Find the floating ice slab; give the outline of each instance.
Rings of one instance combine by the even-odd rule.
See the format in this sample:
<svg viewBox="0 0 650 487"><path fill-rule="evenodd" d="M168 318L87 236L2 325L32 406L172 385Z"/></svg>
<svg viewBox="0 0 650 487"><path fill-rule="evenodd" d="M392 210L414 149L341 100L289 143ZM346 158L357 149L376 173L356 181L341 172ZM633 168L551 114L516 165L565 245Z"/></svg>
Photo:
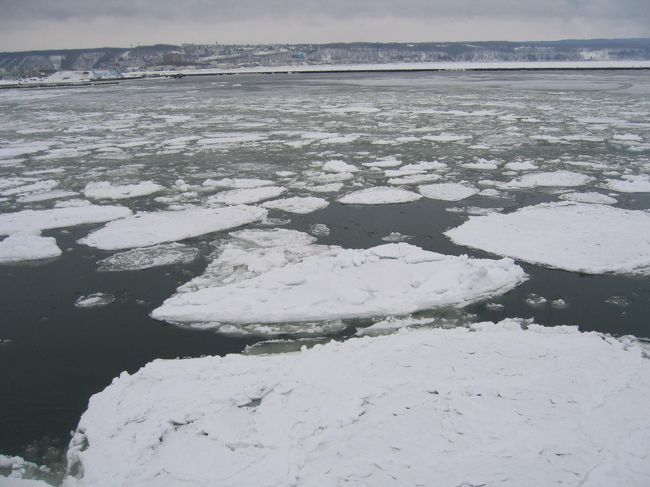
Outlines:
<svg viewBox="0 0 650 487"><path fill-rule="evenodd" d="M253 277L187 292L182 292L170 298L151 313L154 318L175 323L258 323L318 321L396 314L407 314L420 310L444 306L460 306L506 292L527 279L523 270L510 259L495 260L475 259L438 254L404 243L391 243L365 250L343 249L336 246L311 256L305 252L305 257L290 263L278 259L277 252L263 253L247 264L249 268L265 270Z"/></svg>
<svg viewBox="0 0 650 487"><path fill-rule="evenodd" d="M344 196L338 200L342 204L382 204L405 203L418 200L423 197L416 193L402 189L383 186L379 186L356 191Z"/></svg>
<svg viewBox="0 0 650 487"><path fill-rule="evenodd" d="M178 211L166 211L146 213L139 213L132 217L112 222L102 228L91 233L86 237L79 240L79 243L105 250L117 250L138 247L146 247L162 243L178 241L210 233L229 229L258 221L264 218L268 211L264 209L246 206L234 206L214 209L196 208Z"/></svg>
<svg viewBox="0 0 650 487"><path fill-rule="evenodd" d="M406 330L390 336L357 338L320 345L295 353L153 361L133 375L122 373L108 388L92 397L72 439L68 454L70 476L64 482L65 487L216 485L223 487L296 485L310 487L349 485L388 486L434 486L493 485L526 486L578 485L583 478L589 480L583 485L640 487L650 485L650 466L644 453L650 449L650 361L643 358L640 348L596 333L581 333L570 327L543 328L533 324L523 331L518 321L510 320L497 324L483 323L467 328Z"/></svg>
<svg viewBox="0 0 650 487"><path fill-rule="evenodd" d="M56 191L50 191L34 193L24 196L17 198L18 203L26 203L46 201L54 199L58 199L76 196L78 193L71 191L67 191L60 190Z"/></svg>
<svg viewBox="0 0 650 487"><path fill-rule="evenodd" d="M650 268L650 214L643 211L628 210L602 205L563 202L544 204L523 208L513 213L471 217L466 223L445 233L455 243L533 263L572 271L595 274L604 273L647 273Z"/></svg>
<svg viewBox="0 0 650 487"><path fill-rule="evenodd" d="M112 294L98 292L83 296L78 298L75 303L75 307L80 308L89 308L100 307L105 306L114 302L115 298Z"/></svg>
<svg viewBox="0 0 650 487"><path fill-rule="evenodd" d="M46 180L44 181L40 181L33 183L16 187L11 188L0 191L0 195L7 196L22 194L37 192L42 192L51 190L57 187L59 184L56 180Z"/></svg>
<svg viewBox="0 0 650 487"><path fill-rule="evenodd" d="M355 165L349 164L343 161L339 160L331 160L324 163L322 167L323 171L335 173L350 173L357 172L360 170Z"/></svg>
<svg viewBox="0 0 650 487"><path fill-rule="evenodd" d="M323 198L313 197L293 197L291 198L280 199L266 202L262 204L263 207L269 209L276 209L291 213L302 214L307 214L324 208L328 206L329 202Z"/></svg>
<svg viewBox="0 0 650 487"><path fill-rule="evenodd" d="M265 186L263 187L244 189L235 189L221 192L211 196L207 200L208 204L218 203L216 204L236 205L251 204L255 203L276 197L286 192L286 188L275 186Z"/></svg>
<svg viewBox="0 0 650 487"><path fill-rule="evenodd" d="M274 184L274 182L270 180L258 179L232 178L225 178L217 180L209 179L203 182L201 186L208 187L238 189L254 188L264 186L270 186Z"/></svg>
<svg viewBox="0 0 650 487"><path fill-rule="evenodd" d="M630 175L628 176L624 176L624 180L607 180L605 187L613 191L629 193L642 192L650 192L650 177L643 175Z"/></svg>
<svg viewBox="0 0 650 487"><path fill-rule="evenodd" d="M98 262L98 270L108 272L141 270L159 266L190 263L198 256L199 250L189 246L177 243L171 243L157 245L150 247L138 248L115 254Z"/></svg>
<svg viewBox="0 0 650 487"><path fill-rule="evenodd" d="M610 205L612 204L616 204L617 200L609 196L600 193L594 192L587 192L581 193L573 192L571 193L567 193L560 195L560 199L567 201L571 201L583 203L602 204Z"/></svg>
<svg viewBox="0 0 650 487"><path fill-rule="evenodd" d="M86 197L99 200L115 200L139 197L159 192L165 189L160 185L151 181L145 181L136 184L124 185L114 185L109 182L96 182L87 184L83 192Z"/></svg>
<svg viewBox="0 0 650 487"><path fill-rule="evenodd" d="M569 171L555 171L553 172L542 172L526 174L503 185L504 188L511 188L515 189L520 188L547 187L570 187L581 186L593 181L593 177L582 174Z"/></svg>
<svg viewBox="0 0 650 487"><path fill-rule="evenodd" d="M62 253L54 238L50 237L44 237L39 234L21 233L17 233L9 236L0 242L0 263L5 263L46 259L58 257Z"/></svg>
<svg viewBox="0 0 650 487"><path fill-rule="evenodd" d="M0 235L7 235L20 232L37 232L42 230L60 228L84 224L101 223L127 217L132 214L129 209L121 206L106 206L86 205L84 206L57 208L45 210L25 210L17 212L0 214Z"/></svg>
<svg viewBox="0 0 650 487"><path fill-rule="evenodd" d="M417 187L420 193L427 198L448 201L458 201L466 198L478 193L479 190L468 185L457 183L442 183L438 184L424 185Z"/></svg>

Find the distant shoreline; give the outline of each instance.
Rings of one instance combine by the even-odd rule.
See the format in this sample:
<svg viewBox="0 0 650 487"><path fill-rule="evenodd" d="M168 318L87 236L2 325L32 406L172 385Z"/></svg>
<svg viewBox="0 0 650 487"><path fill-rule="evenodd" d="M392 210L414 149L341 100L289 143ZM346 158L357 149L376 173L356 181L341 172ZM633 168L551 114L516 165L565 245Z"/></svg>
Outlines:
<svg viewBox="0 0 650 487"><path fill-rule="evenodd" d="M38 81L21 81L13 83L0 83L0 89L32 88L63 88L114 85L122 81L150 79L165 79L204 76L247 75L331 74L371 73L476 72L505 72L588 71L625 71L650 70L650 61L593 61L571 62L556 61L558 62L514 62L474 63L470 62L446 63L401 63L338 65L316 65L240 68L222 69L224 68L137 71L125 74L121 77L94 79L77 79L50 81L46 78Z"/></svg>

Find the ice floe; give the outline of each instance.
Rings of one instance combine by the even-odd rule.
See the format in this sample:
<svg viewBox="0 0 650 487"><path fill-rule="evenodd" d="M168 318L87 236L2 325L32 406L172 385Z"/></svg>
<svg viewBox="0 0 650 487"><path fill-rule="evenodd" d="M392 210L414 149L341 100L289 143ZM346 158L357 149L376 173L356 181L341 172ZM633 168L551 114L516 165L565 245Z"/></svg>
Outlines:
<svg viewBox="0 0 650 487"><path fill-rule="evenodd" d="M118 250L136 247L146 247L162 243L178 241L232 228L259 221L265 217L267 213L265 209L247 206L232 206L214 209L198 208L193 208L177 211L143 212L131 217L115 221L79 240L79 243L105 250Z"/></svg>
<svg viewBox="0 0 650 487"><path fill-rule="evenodd" d="M351 173L358 172L359 168L354 165L345 162L340 160L331 160L324 163L322 167L323 171L335 173Z"/></svg>
<svg viewBox="0 0 650 487"><path fill-rule="evenodd" d="M160 192L164 189L162 186L152 181L144 181L136 184L120 185L114 185L109 182L104 181L100 182L87 183L82 193L89 198L99 200L115 200L132 198L144 196Z"/></svg>
<svg viewBox="0 0 650 487"><path fill-rule="evenodd" d="M416 193L403 189L384 186L378 186L352 192L342 197L337 201L343 204L382 204L405 203L418 200L423 197Z"/></svg>
<svg viewBox="0 0 650 487"><path fill-rule="evenodd" d="M568 187L581 186L593 181L593 177L578 173L567 171L555 171L553 172L547 172L529 173L519 177L503 185L503 187L516 189L521 188L548 187Z"/></svg>
<svg viewBox="0 0 650 487"><path fill-rule="evenodd" d="M560 199L567 201L572 201L581 203L604 204L609 205L617 203L617 200L609 196L605 195L601 193L593 192L587 192L581 193L573 192L571 193L567 193L560 195Z"/></svg>
<svg viewBox="0 0 650 487"><path fill-rule="evenodd" d="M276 209L291 213L302 214L307 214L324 208L328 206L329 202L323 198L313 197L293 197L274 200L263 203L262 207L269 209Z"/></svg>
<svg viewBox="0 0 650 487"><path fill-rule="evenodd" d="M277 186L265 186L256 188L244 189L234 189L220 192L207 198L206 203L211 204L238 205L253 204L279 196L286 192L286 188Z"/></svg>
<svg viewBox="0 0 650 487"><path fill-rule="evenodd" d="M650 192L650 177L643 175L625 175L622 180L607 180L605 186L608 189L619 192L631 193L640 192Z"/></svg>
<svg viewBox="0 0 650 487"><path fill-rule="evenodd" d="M289 246L283 241L281 246L275 245L269 249L222 252L214 267L221 278L210 281L210 276L202 280L202 288L197 290L187 287L151 313L154 318L176 323L259 323L320 321L394 314L406 314L425 309L443 306L460 306L508 291L526 279L524 271L509 259L483 260L437 254L406 243L390 243L364 250L317 246L303 243L302 248L294 243ZM224 269L243 268L252 272L231 283L222 276ZM236 265L226 262L234 256L238 259ZM288 251L293 258L287 259Z"/></svg>
<svg viewBox="0 0 650 487"><path fill-rule="evenodd" d="M70 191L56 190L58 191L48 191L42 192L32 193L28 195L17 198L18 203L27 203L47 201L49 200L66 198L78 195L76 192Z"/></svg>
<svg viewBox="0 0 650 487"><path fill-rule="evenodd" d="M29 233L15 233L10 235L0 242L0 263L7 263L55 258L62 254L62 250L58 247L55 239L51 237L44 237L39 234Z"/></svg>
<svg viewBox="0 0 650 487"><path fill-rule="evenodd" d="M466 184L456 183L438 183L440 184L423 185L418 187L419 192L426 198L448 201L458 201L466 198L478 193L479 190Z"/></svg>
<svg viewBox="0 0 650 487"><path fill-rule="evenodd" d="M75 303L75 307L80 308L89 308L100 307L108 305L114 302L115 298L113 295L106 293L98 292L87 295L82 296L77 299Z"/></svg>
<svg viewBox="0 0 650 487"><path fill-rule="evenodd" d="M389 336L356 338L283 354L215 357L153 361L133 375L122 373L108 388L92 397L72 439L68 452L68 473L64 487L112 487L116 485L156 486L185 484L230 486L417 485L574 485L587 478L589 485L645 486L650 482L650 465L644 455L650 444L650 364L634 341L626 344L595 332L581 333L571 327L542 327L529 323L524 331L518 319L497 323L480 323L468 328L407 330Z"/></svg>
<svg viewBox="0 0 650 487"><path fill-rule="evenodd" d="M273 180L242 178L224 178L218 180L208 179L203 182L201 186L208 187L220 188L239 189L255 188L263 186L270 186L274 184Z"/></svg>
<svg viewBox="0 0 650 487"><path fill-rule="evenodd" d="M169 243L149 247L137 248L115 254L98 262L98 270L111 272L120 271L129 271L146 269L159 266L181 264L187 264L195 260L199 253L198 249L185 245L177 243Z"/></svg>
<svg viewBox="0 0 650 487"><path fill-rule="evenodd" d="M20 232L35 232L43 230L74 226L83 224L100 223L127 217L132 214L129 209L121 206L110 206L85 205L43 210L26 210L0 214L0 235L7 235Z"/></svg>
<svg viewBox="0 0 650 487"><path fill-rule="evenodd" d="M563 202L543 204L522 208L512 213L472 217L464 224L445 233L455 243L533 263L572 271L595 274L604 273L647 273L650 269L650 214L639 210L627 210L603 205Z"/></svg>

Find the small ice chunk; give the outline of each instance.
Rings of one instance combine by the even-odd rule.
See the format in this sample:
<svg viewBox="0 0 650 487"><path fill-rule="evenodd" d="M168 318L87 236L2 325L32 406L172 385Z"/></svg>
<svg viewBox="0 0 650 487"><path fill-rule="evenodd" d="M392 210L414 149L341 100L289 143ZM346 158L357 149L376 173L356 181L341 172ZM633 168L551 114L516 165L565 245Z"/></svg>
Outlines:
<svg viewBox="0 0 650 487"><path fill-rule="evenodd" d="M44 237L39 234L23 233L16 233L7 237L0 242L0 263L4 263L28 261L53 258L58 257L62 253L54 238L50 237Z"/></svg>
<svg viewBox="0 0 650 487"><path fill-rule="evenodd" d="M525 301L527 305L534 308L538 308L542 307L547 304L547 299L542 296L539 295L534 293L529 293Z"/></svg>
<svg viewBox="0 0 650 487"><path fill-rule="evenodd" d="M386 236L381 238L382 241L391 242L403 242L412 239L413 237L409 235L404 235L398 232L392 232Z"/></svg>
<svg viewBox="0 0 650 487"><path fill-rule="evenodd" d="M310 225L309 229L309 233L313 235L318 237L321 236L328 236L330 233L330 229L327 225L318 223Z"/></svg>
<svg viewBox="0 0 650 487"><path fill-rule="evenodd" d="M89 198L99 200L113 200L126 199L144 196L156 193L165 189L160 185L151 181L146 181L135 184L121 185L114 185L109 182L98 182L88 183L83 191L84 195Z"/></svg>
<svg viewBox="0 0 650 487"><path fill-rule="evenodd" d="M144 212L128 218L112 222L100 229L90 233L87 237L80 239L78 243L105 250L118 250L136 247L146 247L162 243L178 241L233 228L262 220L268 214L266 209L247 206L233 206L215 209L195 208L176 211Z"/></svg>
<svg viewBox="0 0 650 487"><path fill-rule="evenodd" d="M98 262L98 270L108 272L141 270L166 265L187 264L195 260L199 253L198 249L177 243L171 243L157 245L150 247L138 248L115 254Z"/></svg>
<svg viewBox="0 0 650 487"><path fill-rule="evenodd" d="M237 205L252 204L276 197L286 192L286 188L277 186L265 186L256 188L244 189L235 189L221 192L207 198L207 204L214 204Z"/></svg>
<svg viewBox="0 0 650 487"><path fill-rule="evenodd" d="M357 336L374 336L388 334L392 333L402 328L422 326L435 322L435 318L417 318L409 317L403 318L393 317L389 317L364 328L357 328L356 333Z"/></svg>
<svg viewBox="0 0 650 487"><path fill-rule="evenodd" d="M551 306L556 309L564 309L568 307L568 303L564 299L558 298L560 299L556 299L551 302Z"/></svg>
<svg viewBox="0 0 650 487"><path fill-rule="evenodd" d="M262 207L269 209L276 209L291 213L302 214L307 214L324 208L328 206L329 202L323 198L313 197L291 197L293 198L288 198L269 201L262 204Z"/></svg>
<svg viewBox="0 0 650 487"><path fill-rule="evenodd" d="M87 308L100 307L105 306L112 303L116 299L112 294L98 292L87 295L82 296L77 299L75 303L75 307L80 308Z"/></svg>
<svg viewBox="0 0 650 487"><path fill-rule="evenodd" d="M420 193L427 198L448 201L458 201L476 194L480 191L473 187L459 183L440 183L438 184L424 185L417 187Z"/></svg>
<svg viewBox="0 0 650 487"><path fill-rule="evenodd" d="M326 172L339 173L352 173L360 171L355 165L349 164L343 161L339 160L330 160L323 164L322 170Z"/></svg>
<svg viewBox="0 0 650 487"><path fill-rule="evenodd" d="M416 201L423 197L416 193L402 189L383 186L378 186L353 192L340 198L338 201L343 204L387 204L404 203Z"/></svg>

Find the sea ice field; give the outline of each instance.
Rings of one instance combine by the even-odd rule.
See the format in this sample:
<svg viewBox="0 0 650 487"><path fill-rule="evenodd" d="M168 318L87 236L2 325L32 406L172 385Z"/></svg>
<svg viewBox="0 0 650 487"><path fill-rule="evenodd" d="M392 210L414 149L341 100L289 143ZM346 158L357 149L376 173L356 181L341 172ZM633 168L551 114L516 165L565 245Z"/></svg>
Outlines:
<svg viewBox="0 0 650 487"><path fill-rule="evenodd" d="M375 73L210 76L172 80L142 80L80 89L0 90L0 486L60 486L359 485L650 486L650 188L650 78L646 71L567 72Z"/></svg>

